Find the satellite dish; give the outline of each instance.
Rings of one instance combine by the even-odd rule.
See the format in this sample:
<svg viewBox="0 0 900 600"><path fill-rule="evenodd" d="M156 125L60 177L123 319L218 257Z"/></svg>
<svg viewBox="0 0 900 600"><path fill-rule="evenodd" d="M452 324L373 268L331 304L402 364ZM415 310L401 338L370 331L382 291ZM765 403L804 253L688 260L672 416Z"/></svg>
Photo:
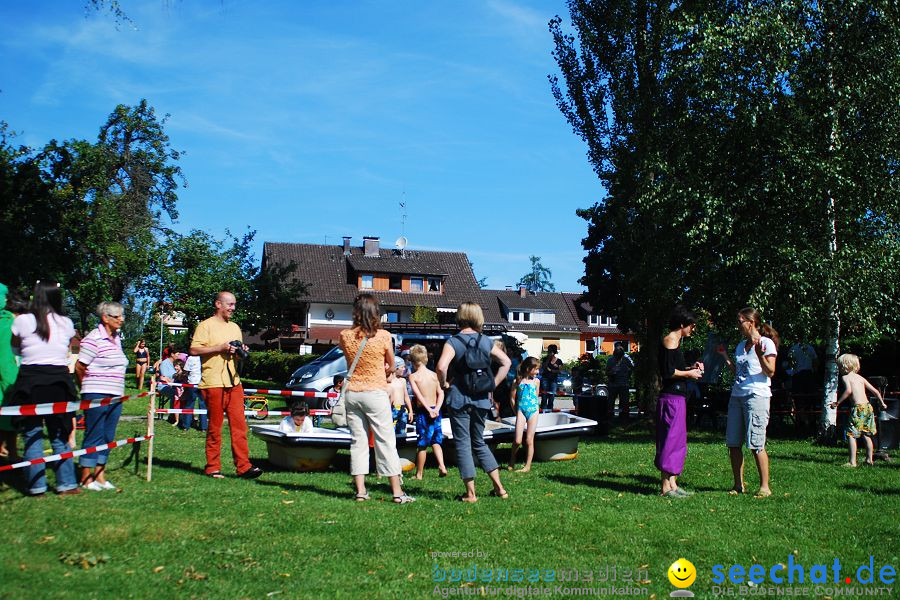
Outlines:
<svg viewBox="0 0 900 600"><path fill-rule="evenodd" d="M395 241L395 245L398 249L403 250L407 246L408 242L407 238L405 236L401 236Z"/></svg>

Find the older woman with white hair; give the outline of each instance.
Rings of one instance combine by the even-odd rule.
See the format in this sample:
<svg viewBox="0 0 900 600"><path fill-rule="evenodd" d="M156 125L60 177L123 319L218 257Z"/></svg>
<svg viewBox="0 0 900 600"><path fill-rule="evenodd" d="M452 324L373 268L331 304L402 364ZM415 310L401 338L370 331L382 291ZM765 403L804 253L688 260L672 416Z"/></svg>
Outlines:
<svg viewBox="0 0 900 600"><path fill-rule="evenodd" d="M89 401L124 394L125 376L128 360L122 349L121 330L124 319L123 306L116 302L102 302L97 308L100 324L81 340L78 360L75 367L76 377L80 381L82 400ZM85 432L82 448L106 444L115 440L115 433L122 409L122 403L119 402L85 410ZM114 490L115 486L106 479L105 470L109 453L109 449L86 454L80 458L81 475L80 482L83 487L93 491Z"/></svg>

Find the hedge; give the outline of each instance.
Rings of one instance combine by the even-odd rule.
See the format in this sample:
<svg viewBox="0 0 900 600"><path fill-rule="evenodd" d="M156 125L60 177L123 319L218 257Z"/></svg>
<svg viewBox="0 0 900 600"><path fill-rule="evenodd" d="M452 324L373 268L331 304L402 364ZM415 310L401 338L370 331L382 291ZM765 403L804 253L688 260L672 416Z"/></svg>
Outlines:
<svg viewBox="0 0 900 600"><path fill-rule="evenodd" d="M282 385L287 382L291 374L299 367L319 357L319 355L313 354L301 355L274 350L272 351L251 351L248 358L242 366L241 375L248 378L274 382Z"/></svg>

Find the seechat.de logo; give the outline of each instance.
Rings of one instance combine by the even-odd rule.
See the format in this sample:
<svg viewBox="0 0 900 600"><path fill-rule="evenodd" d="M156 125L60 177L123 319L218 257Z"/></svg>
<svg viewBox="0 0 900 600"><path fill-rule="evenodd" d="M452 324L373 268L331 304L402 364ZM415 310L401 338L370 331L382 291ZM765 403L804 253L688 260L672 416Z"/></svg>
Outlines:
<svg viewBox="0 0 900 600"><path fill-rule="evenodd" d="M680 558L669 567L667 574L669 580L674 587L681 588L670 593L670 597L692 597L695 595L688 590L682 588L687 588L695 582L697 573L696 569L691 562L684 558Z"/></svg>

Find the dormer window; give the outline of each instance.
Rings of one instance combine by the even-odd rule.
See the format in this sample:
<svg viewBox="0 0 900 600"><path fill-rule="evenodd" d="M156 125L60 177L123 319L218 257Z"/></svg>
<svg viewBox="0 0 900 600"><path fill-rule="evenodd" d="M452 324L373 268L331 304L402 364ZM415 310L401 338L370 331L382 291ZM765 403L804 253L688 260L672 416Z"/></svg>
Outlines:
<svg viewBox="0 0 900 600"><path fill-rule="evenodd" d="M424 278L420 277L410 277L410 292L415 293L424 293Z"/></svg>
<svg viewBox="0 0 900 600"><path fill-rule="evenodd" d="M360 289L374 289L374 275L370 274L362 274L361 277Z"/></svg>
<svg viewBox="0 0 900 600"><path fill-rule="evenodd" d="M400 291L402 290L402 275L389 275L389 290Z"/></svg>
<svg viewBox="0 0 900 600"><path fill-rule="evenodd" d="M438 277L428 277L428 293L441 293L441 279Z"/></svg>
<svg viewBox="0 0 900 600"><path fill-rule="evenodd" d="M614 326L617 324L612 317L608 317L601 315L592 315L594 314L588 316L588 324L595 327L608 326Z"/></svg>
<svg viewBox="0 0 900 600"><path fill-rule="evenodd" d="M515 322L531 322L531 312L515 311L511 312L511 317L510 321Z"/></svg>

